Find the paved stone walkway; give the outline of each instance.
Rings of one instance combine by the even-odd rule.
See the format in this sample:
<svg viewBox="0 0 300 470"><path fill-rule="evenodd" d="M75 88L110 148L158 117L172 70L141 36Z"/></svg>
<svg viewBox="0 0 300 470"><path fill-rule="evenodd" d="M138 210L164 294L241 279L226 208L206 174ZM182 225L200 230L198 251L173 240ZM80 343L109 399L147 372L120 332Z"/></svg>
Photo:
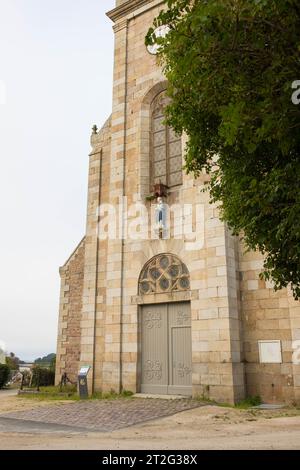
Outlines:
<svg viewBox="0 0 300 470"><path fill-rule="evenodd" d="M168 400L158 399L148 399L131 399L101 400L86 401L82 401L69 404L59 404L18 412L4 414L0 415L0 418L23 420L39 423L45 423L82 428L93 431L108 432L151 420L168 416L184 411L202 406L199 402L189 399Z"/></svg>

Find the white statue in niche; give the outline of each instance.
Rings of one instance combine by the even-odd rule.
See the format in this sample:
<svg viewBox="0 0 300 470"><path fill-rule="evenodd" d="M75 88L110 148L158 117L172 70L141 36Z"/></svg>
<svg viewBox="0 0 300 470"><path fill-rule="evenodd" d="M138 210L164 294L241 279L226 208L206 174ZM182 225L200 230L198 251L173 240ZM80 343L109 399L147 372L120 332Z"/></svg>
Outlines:
<svg viewBox="0 0 300 470"><path fill-rule="evenodd" d="M158 234L160 239L165 238L165 237L167 230L167 207L165 203L164 205L163 198L158 196L157 200L157 204L155 210L155 230Z"/></svg>

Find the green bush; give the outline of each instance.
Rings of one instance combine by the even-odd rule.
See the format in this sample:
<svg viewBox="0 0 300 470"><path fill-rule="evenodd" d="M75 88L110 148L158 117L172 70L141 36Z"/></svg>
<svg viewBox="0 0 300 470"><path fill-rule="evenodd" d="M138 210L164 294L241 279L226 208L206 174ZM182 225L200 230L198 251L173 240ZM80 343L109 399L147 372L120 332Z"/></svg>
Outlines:
<svg viewBox="0 0 300 470"><path fill-rule="evenodd" d="M259 396L251 396L253 397L248 397L245 399L236 404L235 407L238 408L245 409L261 405L262 403L261 397Z"/></svg>
<svg viewBox="0 0 300 470"><path fill-rule="evenodd" d="M56 364L56 356L55 354L51 360L50 365L50 370L54 372L55 374Z"/></svg>
<svg viewBox="0 0 300 470"><path fill-rule="evenodd" d="M32 378L32 385L33 387L42 386L50 386L54 385L55 381L55 372L52 370L48 368L38 367L40 366L34 366L32 370L33 375Z"/></svg>
<svg viewBox="0 0 300 470"><path fill-rule="evenodd" d="M8 365L4 364L0 364L0 389L4 387L8 381L10 372L10 369Z"/></svg>

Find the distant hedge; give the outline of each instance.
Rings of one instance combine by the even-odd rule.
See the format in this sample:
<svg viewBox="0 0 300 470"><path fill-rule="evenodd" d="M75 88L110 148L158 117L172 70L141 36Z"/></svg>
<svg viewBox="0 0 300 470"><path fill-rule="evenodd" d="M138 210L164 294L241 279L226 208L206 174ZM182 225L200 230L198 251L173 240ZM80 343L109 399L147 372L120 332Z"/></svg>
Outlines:
<svg viewBox="0 0 300 470"><path fill-rule="evenodd" d="M32 370L33 375L32 376L32 385L33 387L42 386L50 386L54 385L55 381L55 373L54 371L47 368L36 366L34 366Z"/></svg>
<svg viewBox="0 0 300 470"><path fill-rule="evenodd" d="M4 364L0 364L0 389L1 389L5 386L8 381L10 373L10 369L8 365Z"/></svg>

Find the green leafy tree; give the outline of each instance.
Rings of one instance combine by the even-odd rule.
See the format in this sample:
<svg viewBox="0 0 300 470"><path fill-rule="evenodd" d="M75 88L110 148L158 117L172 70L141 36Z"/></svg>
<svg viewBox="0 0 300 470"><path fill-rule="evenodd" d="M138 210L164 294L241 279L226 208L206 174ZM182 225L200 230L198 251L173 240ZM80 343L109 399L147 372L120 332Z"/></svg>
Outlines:
<svg viewBox="0 0 300 470"><path fill-rule="evenodd" d="M34 362L36 364L51 364L53 360L57 356L53 353L51 353L47 355L42 357L37 358Z"/></svg>
<svg viewBox="0 0 300 470"><path fill-rule="evenodd" d="M56 355L53 355L53 356L50 363L50 370L54 372L55 374L56 364Z"/></svg>
<svg viewBox="0 0 300 470"><path fill-rule="evenodd" d="M54 385L55 379L55 372L49 368L40 366L39 365L35 365L32 369L32 386L36 387L43 386L50 386Z"/></svg>
<svg viewBox="0 0 300 470"><path fill-rule="evenodd" d="M10 372L10 369L8 365L4 364L0 364L0 389L1 389L5 386L8 381Z"/></svg>
<svg viewBox="0 0 300 470"><path fill-rule="evenodd" d="M276 290L291 284L295 298L300 297L300 107L292 102L292 94L297 93L295 81L300 79L300 5L298 0L167 0L165 9L156 19L146 38L147 45L156 42L160 44L159 58L169 83L168 93L172 100L166 112L167 121L179 133L186 132L189 137L186 153L186 170L198 176L203 169L211 174L209 186L212 202L219 202L222 217L235 234L243 234L248 249L258 249L265 257L263 278L273 280ZM169 24L170 30L165 39L155 37L154 28L163 24Z"/></svg>
<svg viewBox="0 0 300 470"><path fill-rule="evenodd" d="M6 363L8 366L10 370L18 370L19 368L19 364L20 360L12 351L9 356L6 357Z"/></svg>

